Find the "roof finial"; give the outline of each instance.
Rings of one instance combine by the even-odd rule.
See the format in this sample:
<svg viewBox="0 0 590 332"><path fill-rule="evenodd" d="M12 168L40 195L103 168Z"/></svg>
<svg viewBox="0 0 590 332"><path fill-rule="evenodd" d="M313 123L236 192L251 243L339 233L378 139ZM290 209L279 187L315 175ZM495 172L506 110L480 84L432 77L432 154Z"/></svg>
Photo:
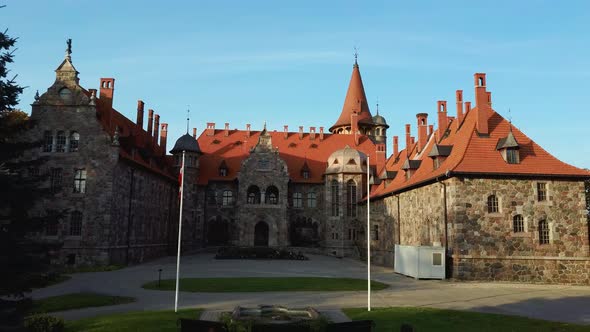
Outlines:
<svg viewBox="0 0 590 332"><path fill-rule="evenodd" d="M70 38L68 39L67 40L67 45L66 54L66 58L71 61L72 45L72 39Z"/></svg>
<svg viewBox="0 0 590 332"><path fill-rule="evenodd" d="M511 110L510 107L508 112L509 114L508 119L509 117L509 129L511 133L512 131L512 121Z"/></svg>
<svg viewBox="0 0 590 332"><path fill-rule="evenodd" d="M376 110L376 114L378 117L379 113L379 100L377 96Z"/></svg>
<svg viewBox="0 0 590 332"><path fill-rule="evenodd" d="M358 66L358 61L357 63L358 57L358 49L355 45L354 47L354 51L356 52L354 52L355 64L353 65Z"/></svg>
<svg viewBox="0 0 590 332"><path fill-rule="evenodd" d="M189 129L190 115L190 105L187 105L187 128L186 132L187 134L189 133Z"/></svg>

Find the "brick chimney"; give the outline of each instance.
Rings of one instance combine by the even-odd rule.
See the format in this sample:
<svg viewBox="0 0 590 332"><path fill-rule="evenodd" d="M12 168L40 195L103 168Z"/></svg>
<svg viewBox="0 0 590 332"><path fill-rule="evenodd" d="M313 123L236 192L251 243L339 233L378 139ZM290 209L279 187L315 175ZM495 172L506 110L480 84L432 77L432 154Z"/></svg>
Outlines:
<svg viewBox="0 0 590 332"><path fill-rule="evenodd" d="M160 146L162 150L164 155L166 154L167 136L167 131L168 125L167 123L163 123L161 124L160 139Z"/></svg>
<svg viewBox="0 0 590 332"><path fill-rule="evenodd" d="M288 125L284 125L284 139L287 139L288 137Z"/></svg>
<svg viewBox="0 0 590 332"><path fill-rule="evenodd" d="M418 135L418 148L421 152L425 146L427 142L428 136L428 120L427 122L428 114L426 113L419 113L415 116L417 117Z"/></svg>
<svg viewBox="0 0 590 332"><path fill-rule="evenodd" d="M352 113L351 116L351 133L356 135L358 131L358 114L356 113Z"/></svg>
<svg viewBox="0 0 590 332"><path fill-rule="evenodd" d="M399 137L397 136L393 136L393 156L396 157L398 155L399 151Z"/></svg>
<svg viewBox="0 0 590 332"><path fill-rule="evenodd" d="M406 124L406 150L408 157L410 153L411 141L411 126L410 124Z"/></svg>
<svg viewBox="0 0 590 332"><path fill-rule="evenodd" d="M144 103L142 100L138 100L137 105L137 122L136 120L137 126L141 129L143 129L143 125L144 109Z"/></svg>
<svg viewBox="0 0 590 332"><path fill-rule="evenodd" d="M154 122L154 126L153 131L154 129L152 140L153 138L153 145L157 145L158 144L159 128L160 121L160 117L157 113L155 116Z"/></svg>
<svg viewBox="0 0 590 332"><path fill-rule="evenodd" d="M377 143L376 146L376 164L378 168L382 167L384 165L386 158L386 147L385 143Z"/></svg>
<svg viewBox="0 0 590 332"><path fill-rule="evenodd" d="M113 102L114 88L115 79L113 78L101 78L100 81L100 93L99 97L103 105L105 105L109 110L109 112L112 107Z"/></svg>
<svg viewBox="0 0 590 332"><path fill-rule="evenodd" d="M197 128L193 128L192 130L192 134L193 138L197 139L196 138L197 132Z"/></svg>
<svg viewBox="0 0 590 332"><path fill-rule="evenodd" d="M309 137L310 135L310 140L315 140L316 132L316 127L310 127L310 132Z"/></svg>
<svg viewBox="0 0 590 332"><path fill-rule="evenodd" d="M304 135L303 130L303 126L299 126L299 139L302 140Z"/></svg>
<svg viewBox="0 0 590 332"><path fill-rule="evenodd" d="M435 127L431 124L429 124L428 127L428 137L429 137L433 134L434 128Z"/></svg>
<svg viewBox="0 0 590 332"><path fill-rule="evenodd" d="M464 116L466 116L469 112L471 109L471 102L468 101L464 103L465 109Z"/></svg>
<svg viewBox="0 0 590 332"><path fill-rule="evenodd" d="M320 141L323 141L324 137L324 127L322 127L324 126L320 127Z"/></svg>
<svg viewBox="0 0 590 332"><path fill-rule="evenodd" d="M462 123L464 115L463 112L463 91L461 90L457 90L456 93L457 120L458 120L457 124L458 124L457 128Z"/></svg>
<svg viewBox="0 0 590 332"><path fill-rule="evenodd" d="M246 137L249 138L251 133L251 124L246 124Z"/></svg>
<svg viewBox="0 0 590 332"><path fill-rule="evenodd" d="M446 131L448 125L447 112L447 102L445 101L438 101L437 104L438 126L438 137L442 139L443 136Z"/></svg>
<svg viewBox="0 0 590 332"><path fill-rule="evenodd" d="M224 135L225 137L229 136L229 123L225 123L224 126Z"/></svg>
<svg viewBox="0 0 590 332"><path fill-rule="evenodd" d="M153 130L153 119L154 113L153 109L149 109L148 112L148 118L147 131L148 135L150 135L151 137Z"/></svg>
<svg viewBox="0 0 590 332"><path fill-rule="evenodd" d="M476 116L477 122L476 127L478 134L485 135L489 134L489 123L490 112L491 98L490 94L486 90L486 80L485 73L474 73L475 93L475 98L477 114Z"/></svg>
<svg viewBox="0 0 590 332"><path fill-rule="evenodd" d="M206 126L206 135L209 136L214 136L215 132L215 123L208 122Z"/></svg>

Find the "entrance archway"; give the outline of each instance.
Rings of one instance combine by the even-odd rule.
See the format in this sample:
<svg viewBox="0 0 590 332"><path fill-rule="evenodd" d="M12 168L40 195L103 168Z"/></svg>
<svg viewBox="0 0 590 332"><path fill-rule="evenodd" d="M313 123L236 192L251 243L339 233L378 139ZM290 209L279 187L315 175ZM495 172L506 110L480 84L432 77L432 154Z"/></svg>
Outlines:
<svg viewBox="0 0 590 332"><path fill-rule="evenodd" d="M269 240L269 228L267 223L262 221L260 221L255 225L254 244L256 246L268 246Z"/></svg>
<svg viewBox="0 0 590 332"><path fill-rule="evenodd" d="M207 227L208 232L207 233L207 244L210 246L218 246L227 245L229 241L229 230L227 221L222 219L219 215L214 219L209 220Z"/></svg>

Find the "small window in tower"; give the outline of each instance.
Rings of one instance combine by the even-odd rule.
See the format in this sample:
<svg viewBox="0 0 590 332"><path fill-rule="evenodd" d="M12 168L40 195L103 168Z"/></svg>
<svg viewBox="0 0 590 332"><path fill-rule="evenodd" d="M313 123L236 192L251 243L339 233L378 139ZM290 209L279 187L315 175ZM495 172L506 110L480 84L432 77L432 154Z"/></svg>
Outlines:
<svg viewBox="0 0 590 332"><path fill-rule="evenodd" d="M483 77L479 77L479 86L483 86L484 84Z"/></svg>
<svg viewBox="0 0 590 332"><path fill-rule="evenodd" d="M356 165L356 161L355 160L351 158L348 162L347 164L350 165Z"/></svg>

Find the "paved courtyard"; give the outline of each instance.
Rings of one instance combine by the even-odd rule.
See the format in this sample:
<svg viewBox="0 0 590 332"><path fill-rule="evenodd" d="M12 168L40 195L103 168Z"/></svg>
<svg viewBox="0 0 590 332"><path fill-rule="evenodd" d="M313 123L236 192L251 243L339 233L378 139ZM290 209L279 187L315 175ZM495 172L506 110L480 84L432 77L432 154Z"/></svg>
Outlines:
<svg viewBox="0 0 590 332"><path fill-rule="evenodd" d="M455 282L432 280L416 280L395 274L391 268L372 266L372 279L389 284L391 288L373 293L372 307L407 306L419 306L505 314L590 325L590 287L578 286L513 284L505 283ZM141 289L141 284L158 279L158 269L162 268L162 279L175 279L175 257L167 257L155 261L115 271L76 274L66 282L32 292L35 299L76 292L93 292L114 295L136 297L138 302L122 305L74 310L56 314L67 319L75 319L119 312L143 310L174 309L174 292ZM311 255L309 261L236 260L215 260L213 254L199 254L181 258L181 277L281 277L298 276L366 278L366 264L355 260ZM179 304L181 308L197 307L213 310L229 310L238 305L278 304L297 307L310 306L325 310L348 307L366 307L367 292L354 291L350 292L301 292L235 293L195 293L181 292Z"/></svg>

